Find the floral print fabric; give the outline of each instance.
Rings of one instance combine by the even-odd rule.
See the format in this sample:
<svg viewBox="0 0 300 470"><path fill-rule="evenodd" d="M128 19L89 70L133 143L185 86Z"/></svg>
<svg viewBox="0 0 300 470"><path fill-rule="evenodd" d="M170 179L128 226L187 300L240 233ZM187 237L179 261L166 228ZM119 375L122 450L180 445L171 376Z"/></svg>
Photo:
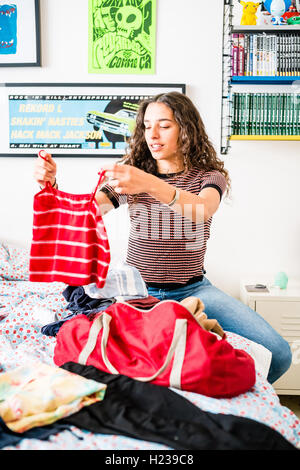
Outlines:
<svg viewBox="0 0 300 470"><path fill-rule="evenodd" d="M103 399L105 394L106 385L92 380L86 379L76 374L71 373L60 368L42 363L31 363L33 364L21 366L9 372L0 374L0 416L9 428L16 432L23 432L34 427L50 424L60 419L80 410L83 406L87 406Z"/></svg>

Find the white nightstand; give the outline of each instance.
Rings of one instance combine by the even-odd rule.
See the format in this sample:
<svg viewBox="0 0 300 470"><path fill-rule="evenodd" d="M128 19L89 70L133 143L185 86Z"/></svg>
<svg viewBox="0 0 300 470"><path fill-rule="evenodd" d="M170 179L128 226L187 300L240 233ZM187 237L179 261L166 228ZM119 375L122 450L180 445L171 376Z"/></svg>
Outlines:
<svg viewBox="0 0 300 470"><path fill-rule="evenodd" d="M278 394L300 395L300 283L295 283L289 282L287 289L283 290L278 288L270 287L269 283L261 279L254 281L242 280L240 287L240 300L261 315L276 330L288 341L291 347L293 355L293 361L289 370L278 380L273 385ZM267 285L269 292L247 292L245 285L254 285L258 282Z"/></svg>

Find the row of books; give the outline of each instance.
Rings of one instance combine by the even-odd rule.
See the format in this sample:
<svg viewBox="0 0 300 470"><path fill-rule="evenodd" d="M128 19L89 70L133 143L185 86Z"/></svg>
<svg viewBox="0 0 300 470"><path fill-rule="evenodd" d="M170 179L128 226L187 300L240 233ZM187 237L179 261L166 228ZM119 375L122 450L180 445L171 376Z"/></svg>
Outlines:
<svg viewBox="0 0 300 470"><path fill-rule="evenodd" d="M292 93L233 93L231 101L232 107L232 134L237 135L300 135L300 94Z"/></svg>
<svg viewBox="0 0 300 470"><path fill-rule="evenodd" d="M275 34L255 34L251 33L247 34L240 34L236 33L232 35L232 76L300 76L300 33L290 34L281 33Z"/></svg>

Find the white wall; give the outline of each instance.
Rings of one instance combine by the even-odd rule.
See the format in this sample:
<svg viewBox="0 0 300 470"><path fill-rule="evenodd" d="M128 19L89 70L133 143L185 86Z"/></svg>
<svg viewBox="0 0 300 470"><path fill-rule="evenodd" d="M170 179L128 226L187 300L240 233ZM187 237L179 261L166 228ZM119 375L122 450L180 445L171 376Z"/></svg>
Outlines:
<svg viewBox="0 0 300 470"><path fill-rule="evenodd" d="M42 68L0 68L1 82L120 82L187 83L187 93L198 107L206 124L208 134L219 150L220 133L222 44L222 2L208 2L198 0L157 0L157 61L156 74L149 76L87 74L87 0L41 0ZM224 159L232 180L232 201L223 202L213 221L211 239L208 246L206 265L208 277L222 289L232 295L238 296L240 278L250 275L257 276L257 281L262 281L264 274L272 279L277 271L285 270L290 278L300 277L300 240L299 181L300 167L299 142L233 142L230 153ZM26 247L30 247L32 218L32 198L38 187L32 178L34 159L27 158L0 158L0 241ZM92 191L97 179L97 172L102 162L95 159L57 158L59 185L63 190L78 193ZM119 245L125 248L127 232L123 225L125 213L121 219L109 214L107 225L111 238L113 253L117 256Z"/></svg>

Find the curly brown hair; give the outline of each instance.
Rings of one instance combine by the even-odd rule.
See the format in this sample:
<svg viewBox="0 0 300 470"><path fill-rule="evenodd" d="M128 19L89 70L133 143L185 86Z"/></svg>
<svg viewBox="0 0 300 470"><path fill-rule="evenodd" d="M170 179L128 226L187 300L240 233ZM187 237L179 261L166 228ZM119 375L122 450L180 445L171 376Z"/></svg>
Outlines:
<svg viewBox="0 0 300 470"><path fill-rule="evenodd" d="M191 100L184 94L177 92L170 92L168 93L162 93L144 100L140 103L136 121L136 126L130 139L127 151L121 162L134 166L154 175L158 174L157 163L152 156L145 139L144 115L149 104L154 103L163 103L171 109L175 120L179 126L179 146L184 158L184 167L186 172L192 168L198 168L206 171L217 170L226 177L227 185L227 192L229 191L230 183L229 175L227 171L224 167L224 163L217 156L216 152L207 135L203 121L197 109Z"/></svg>

